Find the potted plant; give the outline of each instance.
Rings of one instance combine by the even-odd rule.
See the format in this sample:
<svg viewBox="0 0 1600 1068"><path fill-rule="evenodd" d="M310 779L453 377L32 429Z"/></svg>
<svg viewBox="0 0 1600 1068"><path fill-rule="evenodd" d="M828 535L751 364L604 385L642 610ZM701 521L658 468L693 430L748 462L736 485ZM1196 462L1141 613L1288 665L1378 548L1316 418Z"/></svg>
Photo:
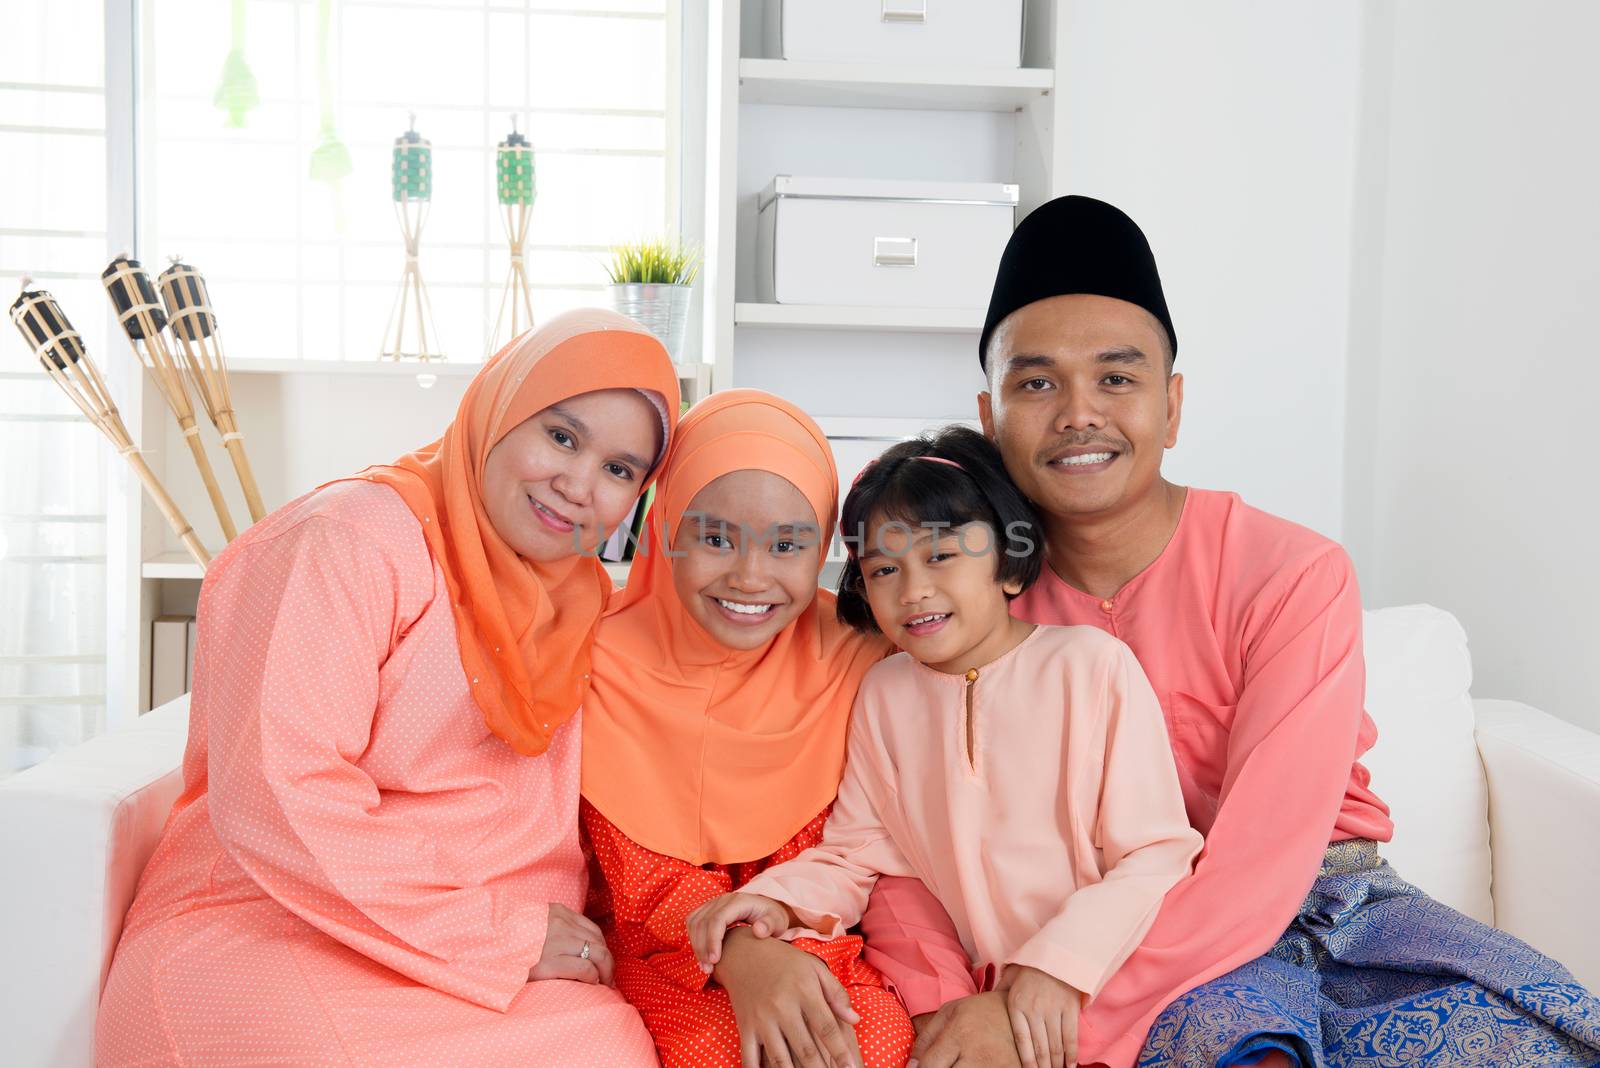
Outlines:
<svg viewBox="0 0 1600 1068"><path fill-rule="evenodd" d="M606 268L611 280L610 293L614 309L640 323L659 338L674 362L679 361L687 325L692 286L699 269L699 254L663 237L617 246L613 251L613 262Z"/></svg>

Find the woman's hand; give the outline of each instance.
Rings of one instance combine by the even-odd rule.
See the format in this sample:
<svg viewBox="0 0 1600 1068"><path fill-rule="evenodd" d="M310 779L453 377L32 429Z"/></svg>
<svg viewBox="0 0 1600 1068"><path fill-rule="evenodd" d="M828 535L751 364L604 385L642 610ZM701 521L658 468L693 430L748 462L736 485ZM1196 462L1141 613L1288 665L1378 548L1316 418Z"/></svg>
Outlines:
<svg viewBox="0 0 1600 1068"><path fill-rule="evenodd" d="M558 903L552 902L549 906L546 935L540 959L529 974L529 980L564 979L594 984L612 985L614 970L614 962L599 928L587 918Z"/></svg>
<svg viewBox="0 0 1600 1068"><path fill-rule="evenodd" d="M724 938L728 928L738 922L748 922L755 937L762 938L783 933L795 924L787 907L772 899L761 895L734 892L718 896L696 910L688 917L687 926L691 944L703 970L709 975L720 960Z"/></svg>
<svg viewBox="0 0 1600 1068"><path fill-rule="evenodd" d="M1019 1059L1024 1068L1076 1068L1078 1020L1082 997L1079 991L1045 972L1031 967L1014 964L1007 966L997 989L1006 993L1008 1013Z"/></svg>
<svg viewBox="0 0 1600 1068"><path fill-rule="evenodd" d="M728 934L722 960L716 965L713 976L729 993L739 1032L741 1068L861 1068L863 1062L852 1026L860 1021L844 988L819 959L785 942L755 937L751 931L742 928Z"/></svg>

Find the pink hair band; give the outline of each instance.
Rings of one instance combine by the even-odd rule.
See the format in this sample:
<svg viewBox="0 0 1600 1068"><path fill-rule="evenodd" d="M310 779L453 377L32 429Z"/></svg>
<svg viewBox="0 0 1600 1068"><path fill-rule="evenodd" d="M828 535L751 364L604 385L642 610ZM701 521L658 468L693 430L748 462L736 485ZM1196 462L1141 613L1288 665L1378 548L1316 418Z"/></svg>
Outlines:
<svg viewBox="0 0 1600 1068"><path fill-rule="evenodd" d="M964 468L957 462L946 458L923 454L919 454L906 459L921 460L943 464L965 472ZM853 479L851 485L852 490L859 483L863 476L878 463L878 458L868 461Z"/></svg>

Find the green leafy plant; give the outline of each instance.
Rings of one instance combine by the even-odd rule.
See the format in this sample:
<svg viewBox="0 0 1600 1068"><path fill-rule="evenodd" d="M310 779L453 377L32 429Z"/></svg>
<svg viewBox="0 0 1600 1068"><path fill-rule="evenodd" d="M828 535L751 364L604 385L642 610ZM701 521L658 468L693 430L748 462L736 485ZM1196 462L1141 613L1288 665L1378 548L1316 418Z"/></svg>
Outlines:
<svg viewBox="0 0 1600 1068"><path fill-rule="evenodd" d="M657 238L616 246L613 250L613 262L605 268L613 284L644 284L691 285L697 276L700 265L699 252L664 238Z"/></svg>

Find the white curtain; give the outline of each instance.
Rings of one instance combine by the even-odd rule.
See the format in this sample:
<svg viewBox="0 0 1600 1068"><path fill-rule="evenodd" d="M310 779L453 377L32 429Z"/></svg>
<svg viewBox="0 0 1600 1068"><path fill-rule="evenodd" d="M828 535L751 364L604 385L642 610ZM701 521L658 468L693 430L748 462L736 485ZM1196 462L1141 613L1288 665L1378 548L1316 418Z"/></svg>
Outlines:
<svg viewBox="0 0 1600 1068"><path fill-rule="evenodd" d="M104 727L105 589L104 442L42 373L18 372L20 339L6 346L0 406L0 776L27 766L60 748L84 740Z"/></svg>
<svg viewBox="0 0 1600 1068"><path fill-rule="evenodd" d="M0 777L11 773L103 729L106 636L105 505L106 443L45 375L16 329L0 321ZM9 310L25 272L58 297L94 352L103 355L107 301L96 275L111 254L107 252L103 0L53 0L47 3L7 4L0 39L0 250L0 304Z"/></svg>

